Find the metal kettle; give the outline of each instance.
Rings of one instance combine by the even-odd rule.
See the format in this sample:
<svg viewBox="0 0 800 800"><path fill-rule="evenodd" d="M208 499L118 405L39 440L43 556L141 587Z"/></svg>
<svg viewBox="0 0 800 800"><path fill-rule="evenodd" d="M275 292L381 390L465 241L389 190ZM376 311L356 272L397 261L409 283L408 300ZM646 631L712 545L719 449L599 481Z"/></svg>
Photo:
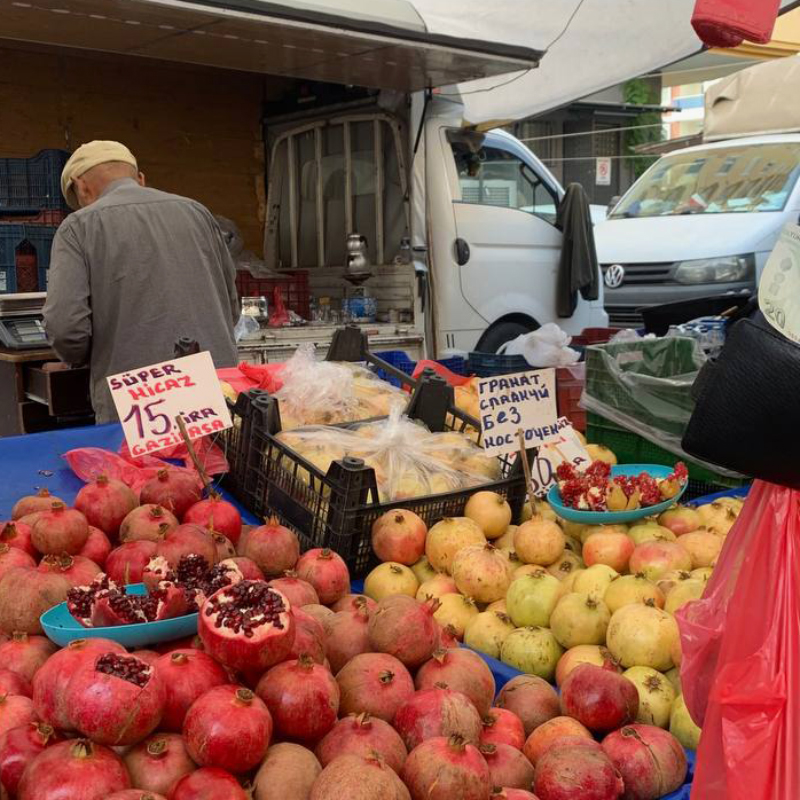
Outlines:
<svg viewBox="0 0 800 800"><path fill-rule="evenodd" d="M364 273L368 271L370 266L367 254L367 238L357 233L353 233L346 236L347 269L350 273Z"/></svg>

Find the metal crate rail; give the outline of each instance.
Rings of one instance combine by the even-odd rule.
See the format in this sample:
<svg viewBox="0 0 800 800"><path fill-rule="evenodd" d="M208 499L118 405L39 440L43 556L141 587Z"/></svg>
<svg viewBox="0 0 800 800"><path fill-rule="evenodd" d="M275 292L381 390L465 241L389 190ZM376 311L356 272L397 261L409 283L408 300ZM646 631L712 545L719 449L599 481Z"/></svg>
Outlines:
<svg viewBox="0 0 800 800"><path fill-rule="evenodd" d="M62 171L70 155L67 151L55 149L47 149L30 158L0 158L0 213L36 214L43 209L56 209L69 210L61 193L60 180Z"/></svg>

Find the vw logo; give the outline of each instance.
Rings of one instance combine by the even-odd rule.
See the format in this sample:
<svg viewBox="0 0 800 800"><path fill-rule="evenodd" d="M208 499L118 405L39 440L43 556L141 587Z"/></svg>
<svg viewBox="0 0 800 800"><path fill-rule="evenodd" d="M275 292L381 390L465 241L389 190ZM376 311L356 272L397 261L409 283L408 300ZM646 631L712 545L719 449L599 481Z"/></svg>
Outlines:
<svg viewBox="0 0 800 800"><path fill-rule="evenodd" d="M607 287L613 289L620 287L623 283L625 275L625 270L623 266L619 264L614 264L607 269L604 276L604 282Z"/></svg>

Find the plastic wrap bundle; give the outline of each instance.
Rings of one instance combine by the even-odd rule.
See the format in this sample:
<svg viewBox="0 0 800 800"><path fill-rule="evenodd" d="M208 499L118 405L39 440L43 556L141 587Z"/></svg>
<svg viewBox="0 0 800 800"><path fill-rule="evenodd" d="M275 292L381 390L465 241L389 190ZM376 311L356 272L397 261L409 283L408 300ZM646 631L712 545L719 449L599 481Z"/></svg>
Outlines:
<svg viewBox="0 0 800 800"><path fill-rule="evenodd" d="M315 426L283 432L277 437L323 472L327 472L332 462L347 456L360 458L375 471L381 502L445 493L498 480L501 476L500 462L495 458L486 456L481 449L459 432L431 433L425 426L402 415L400 407L393 407L387 419L346 428Z"/></svg>

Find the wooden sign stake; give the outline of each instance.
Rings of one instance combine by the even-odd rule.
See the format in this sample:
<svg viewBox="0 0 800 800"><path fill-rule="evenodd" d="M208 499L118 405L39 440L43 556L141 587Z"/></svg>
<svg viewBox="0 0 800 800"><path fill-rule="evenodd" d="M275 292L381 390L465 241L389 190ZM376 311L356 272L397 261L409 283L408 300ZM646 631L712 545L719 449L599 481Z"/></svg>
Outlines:
<svg viewBox="0 0 800 800"><path fill-rule="evenodd" d="M206 472L204 467L199 460L191 440L188 435L187 429L182 417L180 416L175 418L191 459L194 464L203 483L204 489L207 493L211 482Z"/></svg>
<svg viewBox="0 0 800 800"><path fill-rule="evenodd" d="M532 510L535 496L536 495L533 489L533 484L530 466L527 456L524 437L524 432L522 428L518 428L518 434L520 450L520 456L522 460L523 468L526 481L528 488L528 492Z"/></svg>

